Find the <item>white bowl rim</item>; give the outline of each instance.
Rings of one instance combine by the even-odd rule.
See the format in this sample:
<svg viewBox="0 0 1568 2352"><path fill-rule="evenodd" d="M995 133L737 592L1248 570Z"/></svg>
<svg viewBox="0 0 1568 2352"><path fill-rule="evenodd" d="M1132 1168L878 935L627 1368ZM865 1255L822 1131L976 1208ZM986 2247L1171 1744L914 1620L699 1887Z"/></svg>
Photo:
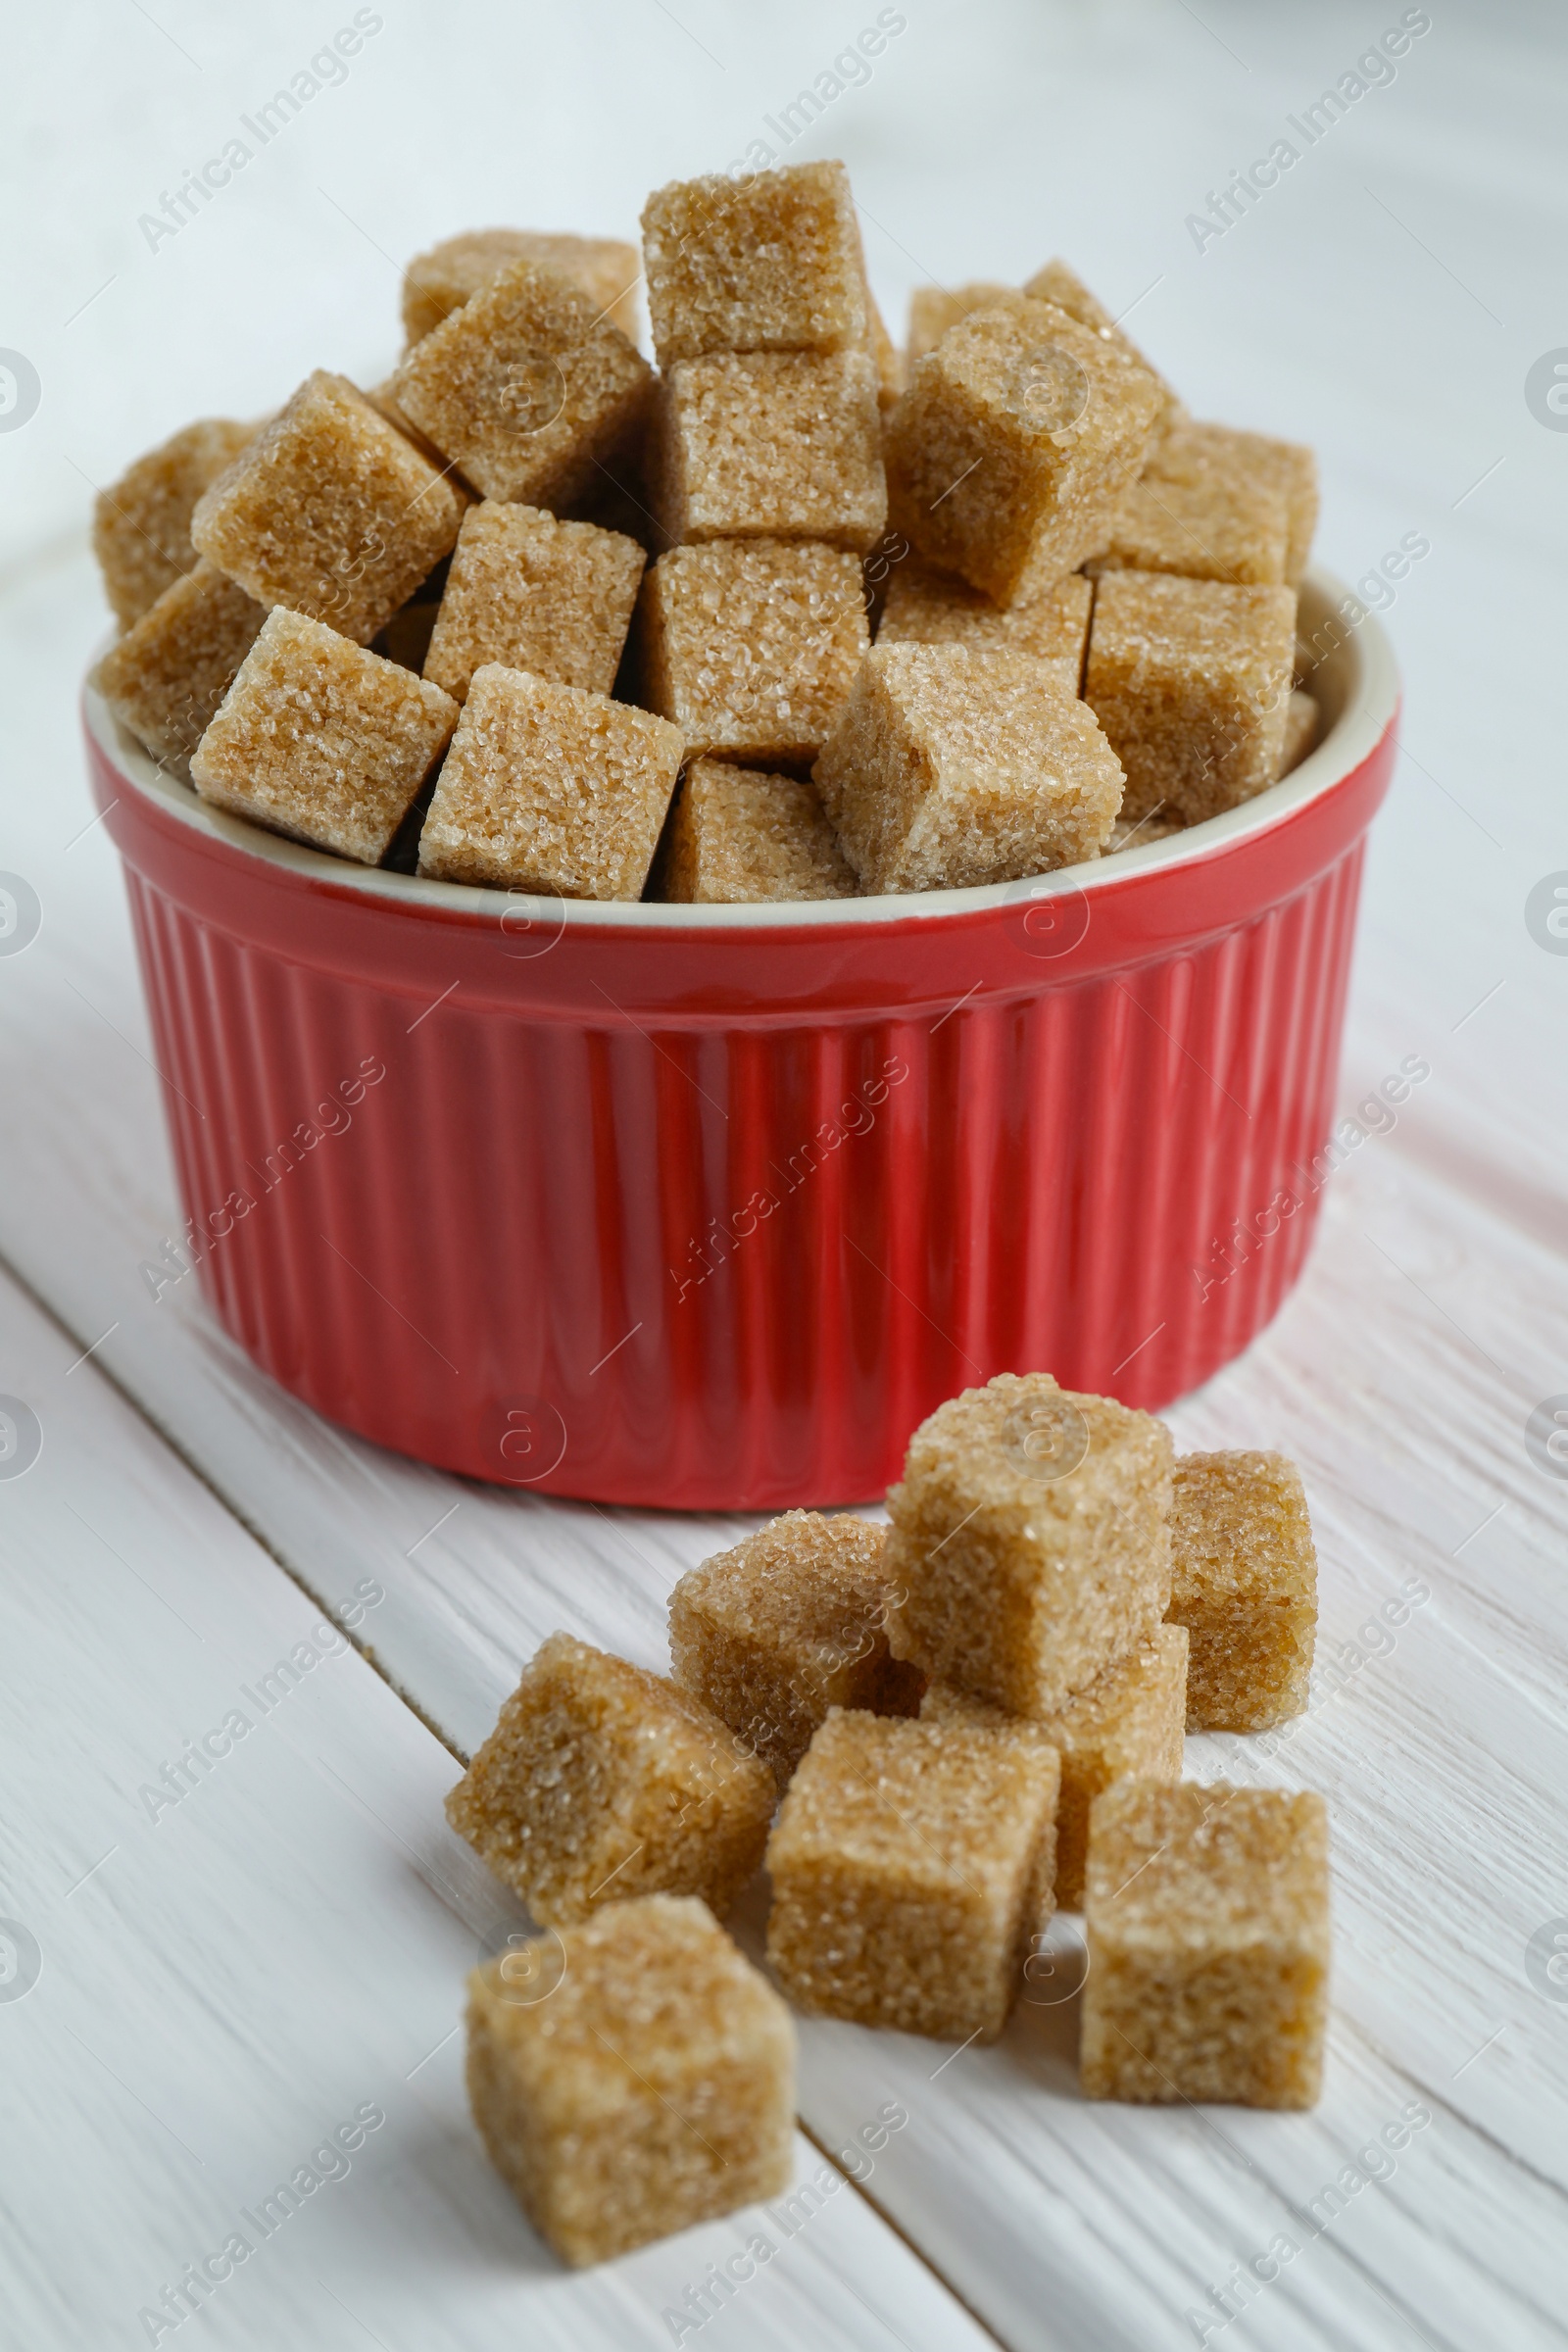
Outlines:
<svg viewBox="0 0 1568 2352"><path fill-rule="evenodd" d="M772 932L959 918L1016 903L1075 892L1094 897L1154 870L1195 864L1279 823L1333 789L1372 754L1398 709L1399 679L1391 644L1373 612L1335 575L1313 564L1301 582L1332 614L1352 603L1362 613L1321 665L1342 696L1341 712L1317 746L1287 777L1241 806L1181 833L1098 860L1016 881L959 889L837 900L709 905L569 900L446 882L357 865L207 806L187 783L155 761L117 721L90 681L83 692L86 725L105 756L139 791L181 822L219 843L296 875L302 883L390 903L410 914L430 911L489 923L540 919L573 929L659 932Z"/></svg>

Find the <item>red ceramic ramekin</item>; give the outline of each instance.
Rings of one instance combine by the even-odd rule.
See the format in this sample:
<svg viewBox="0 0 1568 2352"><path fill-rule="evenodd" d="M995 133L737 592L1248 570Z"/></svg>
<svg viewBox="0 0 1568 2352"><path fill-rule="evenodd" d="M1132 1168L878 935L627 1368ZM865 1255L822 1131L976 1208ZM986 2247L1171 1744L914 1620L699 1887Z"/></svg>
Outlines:
<svg viewBox="0 0 1568 2352"><path fill-rule="evenodd" d="M382 1445L468 1476L609 1502L717 1510L858 1501L885 1489L914 1425L942 1399L1002 1370L1050 1369L1065 1384L1155 1408L1213 1374L1269 1320L1305 1260L1332 1110L1365 831L1391 777L1397 687L1387 640L1367 617L1319 667L1324 742L1285 783L1188 835L1030 883L867 901L703 907L542 902L357 868L211 810L142 756L89 690L85 720L96 794L123 860L188 1224L181 1241L225 1326L273 1377L323 1414ZM1343 592L1320 573L1302 591L1302 630L1321 628Z"/></svg>

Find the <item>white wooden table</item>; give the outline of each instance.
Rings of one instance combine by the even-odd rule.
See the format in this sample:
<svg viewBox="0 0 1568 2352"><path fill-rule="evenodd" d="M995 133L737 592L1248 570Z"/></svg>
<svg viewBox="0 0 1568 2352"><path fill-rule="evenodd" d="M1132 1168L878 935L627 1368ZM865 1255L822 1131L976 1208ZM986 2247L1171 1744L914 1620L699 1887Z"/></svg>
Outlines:
<svg viewBox="0 0 1568 2352"><path fill-rule="evenodd" d="M1030 2003L998 2048L966 2051L822 2023L803 2028L801 2176L834 2182L803 2228L741 2215L581 2277L560 2270L485 2165L466 2114L457 2025L465 1970L521 1917L444 1829L439 1801L538 1639L559 1625L658 1666L668 1587L739 1524L578 1507L465 1485L359 1445L273 1390L220 1333L189 1280L152 1299L136 1269L180 1225L117 867L82 783L74 693L102 612L81 531L86 487L192 412L254 413L318 361L372 378L392 350L393 258L471 220L627 229L647 186L728 159L841 51L861 22L813 5L768 26L712 0L563 17L484 10L383 28L232 198L150 254L136 215L309 57L333 27L290 5L246 32L172 0L156 13L31 23L15 39L42 139L10 154L18 274L0 341L26 350L43 384L37 416L1 439L0 864L37 892L39 935L0 960L0 1392L36 1417L38 1458L0 1482L0 2342L34 2352L168 2341L418 2352L509 2346L1083 2347L1535 2347L1567 2342L1568 2127L1568 1952L1567 1466L1526 1441L1532 1411L1568 1391L1567 958L1525 911L1532 888L1568 864L1560 693L1568 441L1525 379L1568 336L1559 120L1565 40L1545 10L1445 9L1265 197L1200 249L1186 218L1353 65L1381 26L1348 6L1268 18L1239 5L907 7L870 80L836 97L797 152L844 154L862 197L872 270L893 313L922 276L1019 278L1059 246L1119 309L1200 412L1314 438L1324 455L1324 560L1359 579L1408 531L1431 542L1386 615L1407 672L1407 759L1374 840L1343 1088L1347 1114L1410 1054L1431 1073L1335 1179L1304 1283L1250 1355L1170 1414L1182 1445L1283 1445L1305 1467L1323 1565L1320 1656L1310 1712L1281 1741L1193 1740L1189 1770L1324 1789L1335 1819L1337 1966L1326 2095L1310 2116L1089 2106L1075 2090L1073 2001ZM689 2290L759 2226L778 2255L702 2324ZM857 2186L830 2160L888 2104L907 2116ZM442 131L440 186L397 154L427 118ZM306 1642L318 1659L292 1688L263 1678Z"/></svg>

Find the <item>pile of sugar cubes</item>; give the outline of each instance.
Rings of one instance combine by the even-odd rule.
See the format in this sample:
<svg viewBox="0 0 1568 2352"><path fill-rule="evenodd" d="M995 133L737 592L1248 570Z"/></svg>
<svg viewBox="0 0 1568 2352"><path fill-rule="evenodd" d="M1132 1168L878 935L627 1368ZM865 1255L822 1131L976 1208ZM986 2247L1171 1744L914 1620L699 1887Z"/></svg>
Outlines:
<svg viewBox="0 0 1568 2352"><path fill-rule="evenodd" d="M1260 1731L1305 1709L1316 1621L1316 1559L1299 1473L1275 1452L1174 1454L1161 1421L1038 1375L1004 1375L942 1405L914 1434L884 1525L795 1510L680 1579L669 1603L669 1680L557 1633L539 1649L446 1806L450 1822L549 1933L488 1961L469 1981L467 2076L474 2116L491 2157L537 2227L568 2263L594 2262L789 2186L794 2107L794 2030L785 2000L718 1924L763 1862L772 1885L765 1952L773 1980L801 2011L966 2044L998 2038L1033 1965L1053 1973L1047 1928L1056 1906L1086 1913L1080 2077L1090 2097L1306 2107L1319 2095L1329 1962L1328 1819L1318 1795L1181 1780L1185 1730Z"/></svg>
<svg viewBox="0 0 1568 2352"><path fill-rule="evenodd" d="M465 884L600 901L796 901L996 884L1112 855L1216 816L1271 785L1311 748L1320 712L1297 681L1296 600L1318 507L1310 449L1194 419L1075 273L1053 260L1020 290L987 283L915 294L905 354L893 346L870 292L846 171L828 162L671 183L647 203L642 244L497 229L455 236L412 264L404 287L405 357L373 391L318 370L260 426L207 419L177 433L98 497L94 539L122 634L95 680L122 726L214 806L343 858ZM638 285L645 285L658 372L635 344Z"/></svg>

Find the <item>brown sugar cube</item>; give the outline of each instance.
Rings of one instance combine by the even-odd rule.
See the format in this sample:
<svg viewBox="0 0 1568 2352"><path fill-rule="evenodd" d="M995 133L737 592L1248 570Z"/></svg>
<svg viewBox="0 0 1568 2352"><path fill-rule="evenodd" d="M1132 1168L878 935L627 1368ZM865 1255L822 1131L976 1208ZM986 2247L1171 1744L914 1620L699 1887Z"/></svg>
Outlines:
<svg viewBox="0 0 1568 2352"><path fill-rule="evenodd" d="M606 696L614 682L645 564L644 550L633 541L583 522L560 521L542 509L488 500L470 509L464 518L426 658L423 673L461 702L466 699L473 672L485 663L497 663Z"/></svg>
<svg viewBox="0 0 1568 2352"><path fill-rule="evenodd" d="M858 225L844 165L825 160L754 174L743 183L719 174L671 183L651 195L642 216L644 265L654 340L661 368L716 351L843 351L868 348L867 297Z"/></svg>
<svg viewBox="0 0 1568 2352"><path fill-rule="evenodd" d="M1301 1478L1295 1465L1277 1452L1237 1451L1188 1454L1175 1462L1171 1526L1172 1596L1167 1621L1187 1627L1191 1641L1187 1719L1189 1730L1261 1731L1306 1709L1316 1628L1316 1554Z"/></svg>
<svg viewBox="0 0 1568 2352"><path fill-rule="evenodd" d="M862 592L871 639L875 640L885 610L888 590L898 569L906 564L918 562L903 534L886 529L862 561Z"/></svg>
<svg viewBox="0 0 1568 2352"><path fill-rule="evenodd" d="M765 1854L773 1896L767 1934L767 1957L787 1995L800 2009L868 2025L960 2041L996 2039L1006 2023L1030 1942L1051 1916L1058 1768L1054 1750L990 1729L929 1724L834 1709L815 1735L788 1788Z"/></svg>
<svg viewBox="0 0 1568 2352"><path fill-rule="evenodd" d="M191 519L191 539L202 554L264 605L287 607L365 646L456 542L463 503L438 471L346 378L318 369L203 496Z"/></svg>
<svg viewBox="0 0 1568 2352"><path fill-rule="evenodd" d="M96 495L91 538L109 601L121 628L133 624L176 579L193 570L199 557L189 535L190 516L203 494L253 437L255 426L228 419L203 419L184 428L135 462L116 483Z"/></svg>
<svg viewBox="0 0 1568 2352"><path fill-rule="evenodd" d="M1184 418L1154 443L1143 472L1146 482L1200 488L1217 480L1247 480L1284 496L1287 512L1288 536L1284 579L1293 586L1299 582L1309 555L1316 524L1319 500L1316 460L1310 447L1237 429Z"/></svg>
<svg viewBox="0 0 1568 2352"><path fill-rule="evenodd" d="M118 719L159 760L178 760L192 753L228 691L267 616L266 610L203 559L194 570L175 579L100 662L93 681Z"/></svg>
<svg viewBox="0 0 1568 2352"><path fill-rule="evenodd" d="M402 437L413 445L436 472L440 473L458 500L461 511L473 502L473 495L456 468L404 413L392 396L392 377L365 390L362 396Z"/></svg>
<svg viewBox="0 0 1568 2352"><path fill-rule="evenodd" d="M1073 681L1054 665L1025 655L948 645L898 644L871 649L813 769L824 807L865 894L968 887L1036 874L1097 857L1109 833L1123 791L1120 766Z"/></svg>
<svg viewBox="0 0 1568 2352"><path fill-rule="evenodd" d="M856 896L856 883L813 787L808 782L705 759L690 764L674 808L663 864L662 896L671 903L717 904L841 898Z"/></svg>
<svg viewBox="0 0 1568 2352"><path fill-rule="evenodd" d="M1087 649L1093 592L1092 581L1074 572L1034 603L1003 609L956 577L937 570L911 556L892 567L876 641L879 646L907 642L949 643L1027 654L1059 664L1062 680L1077 695Z"/></svg>
<svg viewBox="0 0 1568 2352"><path fill-rule="evenodd" d="M674 545L731 537L814 540L863 553L879 539L887 517L876 366L865 353L715 353L671 366L660 387L651 451L651 477L659 519Z"/></svg>
<svg viewBox="0 0 1568 2352"><path fill-rule="evenodd" d="M1320 710L1315 698L1305 690L1293 689L1289 699L1278 777L1282 778L1292 772L1315 746L1320 723Z"/></svg>
<svg viewBox="0 0 1568 2352"><path fill-rule="evenodd" d="M721 1916L760 1861L776 1792L771 1771L741 1748L721 1721L690 1694L662 1678L557 1633L535 1654L465 1776L446 1797L447 1820L544 1925L562 1927L586 1918L597 1907L654 1893L701 1896Z"/></svg>
<svg viewBox="0 0 1568 2352"><path fill-rule="evenodd" d="M1320 2096L1330 1949L1328 1813L1317 1794L1190 1784L1169 1787L1129 1779L1103 1791L1092 1807L1086 1903L1089 1965L1082 2007L1080 2070L1087 2096L1144 2102L1231 2102L1266 2108L1306 2109Z"/></svg>
<svg viewBox="0 0 1568 2352"><path fill-rule="evenodd" d="M1009 1716L949 1684L930 1684L920 1707L921 1721L987 1725L1045 1741L1059 1753L1061 1778L1056 1817L1055 1897L1059 1908L1077 1910L1083 1903L1090 1806L1101 1790L1124 1777L1170 1784L1180 1780L1183 1766L1188 1647L1180 1627L1167 1623L1148 1640L1116 1660L1056 1715L1043 1722Z"/></svg>
<svg viewBox="0 0 1568 2352"><path fill-rule="evenodd" d="M823 545L762 541L721 541L667 552L652 566L644 589L643 623L646 701L682 729L691 754L717 753L746 761L783 763L810 760L819 751L869 645L860 564L852 554Z"/></svg>
<svg viewBox="0 0 1568 2352"><path fill-rule="evenodd" d="M584 1924L507 1952L468 1978L466 2081L472 2115L489 2156L534 2226L565 2262L582 2268L787 2189L793 2174L795 2029L784 2002L695 1898L651 1895L614 1903Z"/></svg>
<svg viewBox="0 0 1568 2352"><path fill-rule="evenodd" d="M1273 783L1279 768L1291 688L1296 610L1296 591L1284 586L1236 586L1152 573L1113 572L1098 582L1084 695L1126 770L1122 815L1170 812L1192 825L1241 804Z"/></svg>
<svg viewBox="0 0 1568 2352"><path fill-rule="evenodd" d="M513 264L422 338L401 363L389 385L395 404L484 498L559 508L584 493L637 432L646 415L653 379L647 364L624 334L563 272L526 259Z"/></svg>
<svg viewBox="0 0 1568 2352"><path fill-rule="evenodd" d="M870 286L858 218L858 212L854 216L857 254L858 260L867 325L865 346L876 369L879 411L885 414L896 402L906 387L905 357L894 341Z"/></svg>
<svg viewBox="0 0 1568 2352"><path fill-rule="evenodd" d="M906 369L912 369L918 360L936 347L948 332L977 311L995 307L998 302L1005 303L1015 299L1017 289L990 281L974 281L951 290L933 285L916 288L910 298L906 343Z"/></svg>
<svg viewBox="0 0 1568 2352"><path fill-rule="evenodd" d="M1053 1720L1115 1659L1154 1635L1170 1602L1171 1439L1161 1422L1103 1397L1064 1391L1048 1374L1003 1375L943 1404L912 1435L901 1483L890 1489L887 1572L905 1595L889 1613L890 1646L934 1680L957 1685L1012 1714Z"/></svg>
<svg viewBox="0 0 1568 2352"><path fill-rule="evenodd" d="M1162 395L1161 429L1187 418L1184 404L1090 289L1060 258L1050 260L1021 289L1028 298L1053 305L1095 333L1127 360L1147 370L1158 383Z"/></svg>
<svg viewBox="0 0 1568 2352"><path fill-rule="evenodd" d="M894 342L881 312L867 284L866 296L871 351L877 374L879 410L884 414L891 409L906 388L906 370L905 356Z"/></svg>
<svg viewBox="0 0 1568 2352"><path fill-rule="evenodd" d="M669 1618L672 1678L720 1716L746 1747L766 1761L784 1787L832 1707L912 1715L920 1679L890 1656L885 1627L888 1588L881 1568L886 1530L848 1515L830 1518L797 1509L682 1577L671 1595Z"/></svg>
<svg viewBox="0 0 1568 2352"><path fill-rule="evenodd" d="M279 607L271 612L191 758L191 776L203 799L269 828L367 865L377 865L449 738L460 712L449 697L397 664L354 645L324 625Z"/></svg>
<svg viewBox="0 0 1568 2352"><path fill-rule="evenodd" d="M681 764L684 748L679 730L650 714L596 694L489 662L476 670L420 836L418 872L431 878L577 899L635 900L642 894Z"/></svg>
<svg viewBox="0 0 1568 2352"><path fill-rule="evenodd" d="M445 240L409 263L403 282L402 312L408 350L519 259L557 270L577 284L599 314L607 316L633 342L638 331L637 291L641 278L641 261L634 245L617 240L507 228L467 231Z"/></svg>
<svg viewBox="0 0 1568 2352"><path fill-rule="evenodd" d="M1245 585L1272 585L1284 581L1288 540L1286 496L1277 485L1250 475L1214 473L1200 483L1188 484L1147 476L1130 486L1115 516L1107 549L1085 565L1093 576L1123 569L1169 573Z"/></svg>
<svg viewBox="0 0 1568 2352"><path fill-rule="evenodd" d="M884 452L892 521L929 562L961 576L1001 605L1032 602L1107 544L1116 509L1143 463L1161 399L1156 380L1064 313L1016 295L962 321L914 367L908 391L888 421Z"/></svg>
<svg viewBox="0 0 1568 2352"><path fill-rule="evenodd" d="M1111 855L1124 850L1143 847L1168 838L1187 829L1180 818L1166 814L1152 814L1139 818L1117 817L1103 855Z"/></svg>

